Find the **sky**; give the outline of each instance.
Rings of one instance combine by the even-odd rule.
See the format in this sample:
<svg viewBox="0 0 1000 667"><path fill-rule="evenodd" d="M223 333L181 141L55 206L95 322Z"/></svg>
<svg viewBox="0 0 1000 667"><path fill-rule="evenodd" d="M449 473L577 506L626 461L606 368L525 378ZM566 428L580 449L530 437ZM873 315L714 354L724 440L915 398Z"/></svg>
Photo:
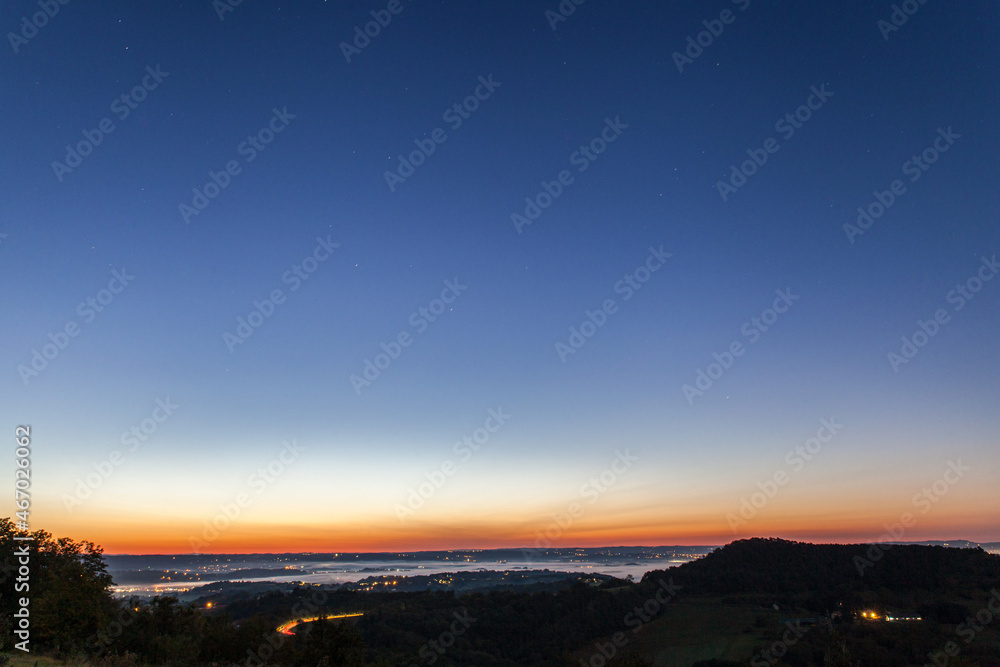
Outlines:
<svg viewBox="0 0 1000 667"><path fill-rule="evenodd" d="M101 544L108 553L355 551L547 546L718 544L757 535L824 542L947 539L1000 541L998 369L1000 214L996 2L803 4L728 0L678 7L678 3L383 1L368 3L63 3L6 2L0 16L4 34L0 241L3 429L30 426L30 527ZM14 487L14 465L6 465L0 483Z"/></svg>

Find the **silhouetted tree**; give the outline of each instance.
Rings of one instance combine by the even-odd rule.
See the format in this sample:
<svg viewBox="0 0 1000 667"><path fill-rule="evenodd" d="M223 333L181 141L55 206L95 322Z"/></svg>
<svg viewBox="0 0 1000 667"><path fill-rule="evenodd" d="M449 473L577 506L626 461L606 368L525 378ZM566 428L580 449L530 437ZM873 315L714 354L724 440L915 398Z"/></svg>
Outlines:
<svg viewBox="0 0 1000 667"><path fill-rule="evenodd" d="M107 623L117 606L111 594L112 577L107 572L102 549L90 542L77 542L68 538L54 539L50 533L40 530L29 533L17 530L10 518L0 518L0 572L8 578L4 589L13 593L0 596L0 620L3 642L11 637L11 620L21 597L29 598L31 648L67 654L82 650L88 639ZM24 581L17 581L25 548L29 572ZM20 587L27 584L27 590L15 591L9 579ZM13 538L31 535L32 540L18 541Z"/></svg>

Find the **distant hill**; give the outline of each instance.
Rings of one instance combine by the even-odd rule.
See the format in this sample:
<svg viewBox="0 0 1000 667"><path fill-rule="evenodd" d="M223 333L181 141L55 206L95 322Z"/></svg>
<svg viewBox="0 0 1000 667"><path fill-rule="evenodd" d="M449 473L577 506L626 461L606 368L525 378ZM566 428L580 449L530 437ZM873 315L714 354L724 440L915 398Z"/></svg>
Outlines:
<svg viewBox="0 0 1000 667"><path fill-rule="evenodd" d="M599 574L584 574L544 570L491 571L463 572L430 575L398 576L384 575L367 577L358 581L342 584L341 589L362 592L385 591L411 592L422 591L453 591L457 594L506 590L528 593L545 591L554 592L568 588L579 582L593 586L597 586L613 580L611 576Z"/></svg>
<svg viewBox="0 0 1000 667"><path fill-rule="evenodd" d="M958 590L981 590L1000 583L1000 558L980 548L957 549L952 547L905 544L810 544L771 538L754 538L736 541L699 559L665 571L648 572L643 581L669 576L694 591L728 595L742 593L841 593L884 590L903 592L918 589L938 593L952 593Z"/></svg>

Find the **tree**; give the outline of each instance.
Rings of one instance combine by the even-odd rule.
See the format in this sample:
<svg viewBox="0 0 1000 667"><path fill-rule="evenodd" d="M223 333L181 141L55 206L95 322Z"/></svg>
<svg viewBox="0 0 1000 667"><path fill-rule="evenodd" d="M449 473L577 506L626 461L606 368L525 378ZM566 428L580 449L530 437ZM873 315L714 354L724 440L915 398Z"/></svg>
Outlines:
<svg viewBox="0 0 1000 667"><path fill-rule="evenodd" d="M67 654L85 649L88 639L104 627L117 608L110 591L113 582L103 558L103 550L90 542L77 542L68 538L54 539L50 533L40 530L29 533L17 530L11 518L0 518L0 578L13 579L19 590L9 585L4 585L6 595L0 596L0 628L3 638L11 637L10 619L20 607L19 599L28 598L31 648ZM24 578L20 569L27 560L28 575ZM14 540L29 535L31 540Z"/></svg>

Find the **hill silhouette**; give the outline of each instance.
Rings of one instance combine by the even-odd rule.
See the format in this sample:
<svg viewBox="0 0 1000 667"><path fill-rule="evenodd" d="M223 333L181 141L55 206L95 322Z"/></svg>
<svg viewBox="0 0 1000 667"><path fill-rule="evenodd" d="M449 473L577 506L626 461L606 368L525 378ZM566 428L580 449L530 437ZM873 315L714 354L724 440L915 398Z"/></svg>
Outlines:
<svg viewBox="0 0 1000 667"><path fill-rule="evenodd" d="M907 592L918 589L934 593L946 593L1000 583L1000 558L979 548L961 549L939 546L887 544L812 544L772 538L751 538L733 542L699 559L668 570L647 573L644 579L669 575L690 588L706 593L729 594L773 593L894 591Z"/></svg>

